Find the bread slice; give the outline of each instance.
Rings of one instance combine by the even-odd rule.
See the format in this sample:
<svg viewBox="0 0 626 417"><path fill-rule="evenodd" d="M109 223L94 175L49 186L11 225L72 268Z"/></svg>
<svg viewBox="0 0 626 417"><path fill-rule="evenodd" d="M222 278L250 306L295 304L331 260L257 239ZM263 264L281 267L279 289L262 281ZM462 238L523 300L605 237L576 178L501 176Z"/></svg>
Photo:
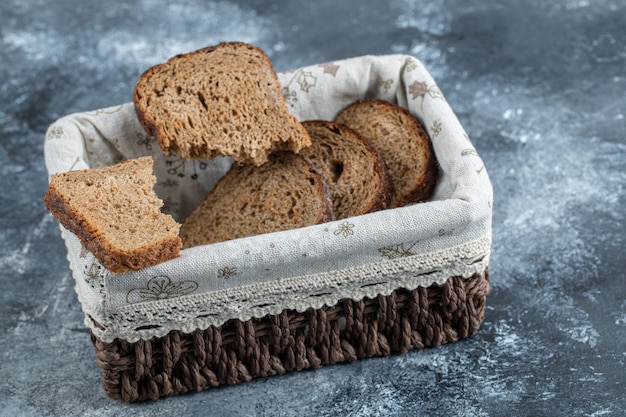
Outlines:
<svg viewBox="0 0 626 417"><path fill-rule="evenodd" d="M289 113L272 63L261 49L241 42L230 42L173 57L165 63L152 67L142 74L134 88L134 102L139 119L146 131L153 136L166 154L174 153L187 159L199 158L210 159L219 155L230 156L242 163L263 164L271 152L278 150L289 150L297 152L310 145L310 139L297 119Z"/></svg>
<svg viewBox="0 0 626 417"><path fill-rule="evenodd" d="M340 219L363 214L386 208L391 198L393 187L385 165L376 149L364 138L356 132L344 125L329 121L315 120L302 122L312 140L312 146L303 153L320 171L327 180L331 191L333 202L333 212L336 219Z"/></svg>
<svg viewBox="0 0 626 417"><path fill-rule="evenodd" d="M357 131L370 140L380 153L386 163L394 184L395 192L391 202L391 207L398 207L408 204L427 200L432 194L438 177L438 167L433 149L427 133L418 120L405 109L395 104L380 100L361 100L346 107L336 117L336 121L347 125Z"/></svg>
<svg viewBox="0 0 626 417"><path fill-rule="evenodd" d="M180 233L185 248L260 234L302 227L332 220L331 205L328 189L321 176L305 158L294 153L285 151L272 154L267 162L261 166L234 164L199 205L183 222Z"/></svg>
<svg viewBox="0 0 626 417"><path fill-rule="evenodd" d="M160 212L163 203L153 191L153 187L156 180L152 173L153 162L151 157L141 157L103 168L72 171L53 175L44 199L45 206L67 230L77 235L84 248L90 251L103 266L113 272L125 272L139 269L177 257L182 244L178 235L179 225L172 217Z"/></svg>

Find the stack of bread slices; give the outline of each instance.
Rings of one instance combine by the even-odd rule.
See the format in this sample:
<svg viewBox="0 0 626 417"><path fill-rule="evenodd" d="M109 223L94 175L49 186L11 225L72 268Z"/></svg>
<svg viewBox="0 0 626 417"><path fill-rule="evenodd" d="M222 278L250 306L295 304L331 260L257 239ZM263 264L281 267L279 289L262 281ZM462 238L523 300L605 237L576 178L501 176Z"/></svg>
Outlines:
<svg viewBox="0 0 626 417"><path fill-rule="evenodd" d="M164 63L150 68L139 78L134 91L134 103L140 123L156 141L165 154L173 153L187 159L211 159L217 156L230 156L236 162L181 224L160 211L163 203L153 190L152 158L143 157L98 169L79 170L53 175L44 200L46 206L64 227L78 236L85 248L93 253L103 266L114 272L137 270L179 256L180 249L259 234L307 226L428 200L434 188L438 170L431 142L421 124L408 112L395 104L378 100L360 100L342 110L333 121L317 120L299 121L289 113L272 63L261 49L245 43L229 42L174 57Z"/></svg>

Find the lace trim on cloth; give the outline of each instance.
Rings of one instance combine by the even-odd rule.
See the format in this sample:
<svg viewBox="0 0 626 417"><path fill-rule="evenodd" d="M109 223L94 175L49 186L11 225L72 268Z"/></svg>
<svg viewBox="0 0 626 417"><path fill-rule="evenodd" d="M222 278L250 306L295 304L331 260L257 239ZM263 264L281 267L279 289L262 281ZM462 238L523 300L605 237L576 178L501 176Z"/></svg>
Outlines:
<svg viewBox="0 0 626 417"><path fill-rule="evenodd" d="M89 294L87 281L76 278L76 289L86 316L85 322L95 335L104 342L111 342L117 338L133 343L141 339L145 340L155 337L162 337L173 330L189 333L199 329L203 330L211 326L218 326L231 319L236 318L243 321L271 314L278 314L287 308L302 312L310 308L316 309L326 305L331 306L346 298L356 300L389 294L399 288L412 289L434 285L441 285L454 276L468 278L485 270L489 261L491 238L487 236L478 240L440 251L394 259L345 269L230 288L216 291L127 305L112 309L98 308L88 302Z"/></svg>

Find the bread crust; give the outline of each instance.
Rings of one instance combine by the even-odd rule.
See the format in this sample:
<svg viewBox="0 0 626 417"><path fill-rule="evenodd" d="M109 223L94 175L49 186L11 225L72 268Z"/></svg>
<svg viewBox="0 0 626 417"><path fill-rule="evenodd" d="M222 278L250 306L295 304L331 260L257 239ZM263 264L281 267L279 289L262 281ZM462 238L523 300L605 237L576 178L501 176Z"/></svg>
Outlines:
<svg viewBox="0 0 626 417"><path fill-rule="evenodd" d="M318 193L323 196L324 203L323 205L323 209L318 218L315 224L320 224L334 220L334 216L331 191L327 181L324 177L310 160L302 155L302 159L309 165L309 171L317 177L319 178Z"/></svg>

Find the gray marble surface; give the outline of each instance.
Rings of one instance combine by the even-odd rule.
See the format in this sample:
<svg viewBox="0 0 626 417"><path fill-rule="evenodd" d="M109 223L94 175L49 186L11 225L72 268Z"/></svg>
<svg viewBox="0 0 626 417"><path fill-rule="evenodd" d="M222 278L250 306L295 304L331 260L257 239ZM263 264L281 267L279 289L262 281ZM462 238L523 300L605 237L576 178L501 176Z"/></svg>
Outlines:
<svg viewBox="0 0 626 417"><path fill-rule="evenodd" d="M484 2L463 0L317 1L130 1L60 0L55 2L3 0L0 9L0 416L168 416L173 415L352 416L624 416L626 405L626 254L624 250L626 231L626 2L614 0L504 0ZM481 154L494 185L495 197L491 269L492 285L485 321L476 336L452 345L271 378L143 404L126 405L104 398L94 353L74 290L58 225L41 203L48 182L41 150L46 127L61 115L129 102L134 84L142 70L177 53L185 52L224 40L251 42L265 49L278 70L365 54L409 53L425 62Z"/></svg>

